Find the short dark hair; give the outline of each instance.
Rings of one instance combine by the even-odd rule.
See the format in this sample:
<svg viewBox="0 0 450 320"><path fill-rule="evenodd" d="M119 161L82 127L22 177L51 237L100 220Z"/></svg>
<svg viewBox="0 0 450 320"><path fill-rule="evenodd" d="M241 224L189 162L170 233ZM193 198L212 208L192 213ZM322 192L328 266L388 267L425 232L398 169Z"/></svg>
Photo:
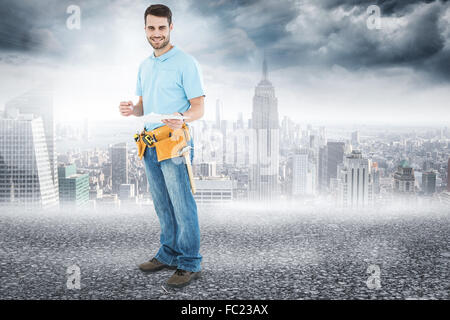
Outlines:
<svg viewBox="0 0 450 320"><path fill-rule="evenodd" d="M166 6L162 4L156 4L154 5L150 5L146 10L144 16L144 23L146 23L146 18L148 15L152 15L160 17L166 17L168 21L169 25L169 27L172 22L172 13L169 7Z"/></svg>

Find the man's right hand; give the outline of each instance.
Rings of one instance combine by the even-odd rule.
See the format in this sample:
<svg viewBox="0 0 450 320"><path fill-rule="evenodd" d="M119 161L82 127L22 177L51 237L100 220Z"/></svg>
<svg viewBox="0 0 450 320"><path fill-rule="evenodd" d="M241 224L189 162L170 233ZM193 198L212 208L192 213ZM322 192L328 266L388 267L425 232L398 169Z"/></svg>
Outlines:
<svg viewBox="0 0 450 320"><path fill-rule="evenodd" d="M131 100L127 102L121 102L119 106L119 110L122 116L128 116L133 115L133 110L134 106Z"/></svg>

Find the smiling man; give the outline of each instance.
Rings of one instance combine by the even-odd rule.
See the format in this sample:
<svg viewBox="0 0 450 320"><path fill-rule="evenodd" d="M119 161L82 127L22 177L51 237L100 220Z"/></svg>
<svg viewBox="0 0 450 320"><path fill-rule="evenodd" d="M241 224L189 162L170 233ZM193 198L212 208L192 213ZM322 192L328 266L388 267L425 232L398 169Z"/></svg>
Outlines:
<svg viewBox="0 0 450 320"><path fill-rule="evenodd" d="M137 79L136 94L140 97L138 102L135 106L131 101L119 103L120 113L124 116L141 116L150 112L183 115L190 118L183 120L164 120L160 123L145 123L145 130L150 131L166 124L170 129L178 129L182 127L184 121L188 123L201 118L204 113L204 95L203 82L200 67L196 60L191 56L170 43L170 33L173 28L171 11L166 5L156 4L147 8L144 15L146 36L148 41L153 48L153 54L142 62L140 66ZM168 279L167 285L173 287L183 287L201 275L200 234L196 203L190 188L190 182L186 166L184 162L168 159L158 162L157 155L155 148L146 148L143 159L155 210L159 219L161 230L159 250L152 259L139 265L140 270L148 272L154 272L165 268L176 269L175 273ZM193 138L187 142L192 147L189 159L193 160Z"/></svg>

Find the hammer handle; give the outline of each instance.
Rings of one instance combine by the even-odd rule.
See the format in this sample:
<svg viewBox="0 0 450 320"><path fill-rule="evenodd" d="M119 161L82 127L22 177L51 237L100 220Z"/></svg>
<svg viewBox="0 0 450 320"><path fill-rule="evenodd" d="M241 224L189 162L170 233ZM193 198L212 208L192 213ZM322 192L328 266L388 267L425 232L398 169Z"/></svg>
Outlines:
<svg viewBox="0 0 450 320"><path fill-rule="evenodd" d="M192 167L190 159L190 155L189 152L185 152L187 153L184 153L184 157L186 161L187 171L188 169L188 174L191 186L192 192L194 195L196 192L196 190L194 181L193 176Z"/></svg>

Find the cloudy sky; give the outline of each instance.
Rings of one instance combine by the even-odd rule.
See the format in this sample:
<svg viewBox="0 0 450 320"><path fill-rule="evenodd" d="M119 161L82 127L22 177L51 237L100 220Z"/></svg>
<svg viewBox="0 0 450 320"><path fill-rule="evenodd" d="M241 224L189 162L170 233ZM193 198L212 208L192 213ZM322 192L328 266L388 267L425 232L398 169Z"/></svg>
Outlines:
<svg viewBox="0 0 450 320"><path fill-rule="evenodd" d="M263 55L267 57L270 81L275 85L280 119L286 114L298 122L310 122L314 124L351 123L425 124L450 125L450 2L441 0L412 1L328 0L178 0L161 2L172 8L174 28L171 35L172 43L194 56L202 66L206 90L206 119L214 119L216 99L222 99L226 118L236 119L239 111L250 118L255 85L260 81ZM57 120L78 119L120 119L117 106L121 100L136 100L134 93L137 69L141 61L153 52L145 37L143 13L151 2L126 0L91 0L87 1L43 0L3 0L0 10L0 109L7 100L41 83L53 83ZM70 5L78 5L81 11L81 29L68 29L66 23L71 14L66 12ZM380 13L379 28L375 28L374 11L367 11L370 5L377 5Z"/></svg>

